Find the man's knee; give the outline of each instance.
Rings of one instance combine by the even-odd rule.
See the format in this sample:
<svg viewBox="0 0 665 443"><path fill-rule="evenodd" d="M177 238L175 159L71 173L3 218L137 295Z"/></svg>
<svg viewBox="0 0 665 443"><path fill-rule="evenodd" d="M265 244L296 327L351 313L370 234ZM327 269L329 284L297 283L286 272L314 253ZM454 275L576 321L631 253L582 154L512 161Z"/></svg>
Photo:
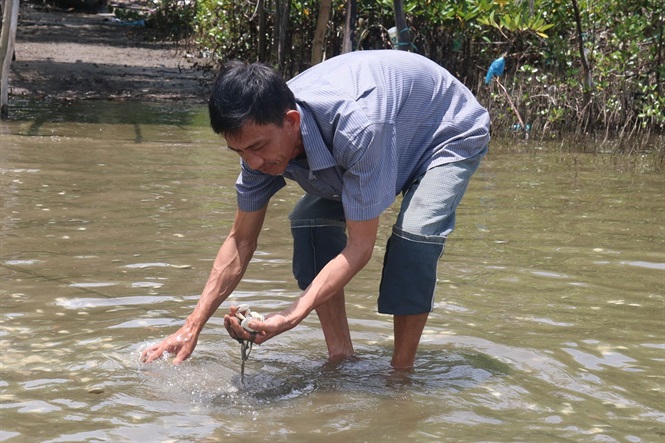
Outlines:
<svg viewBox="0 0 665 443"><path fill-rule="evenodd" d="M396 315L411 315L427 313L432 310L437 277L437 270L438 262L444 250L445 237L426 237L411 235L405 232L399 232L396 227L388 241L384 260L378 305L379 312Z"/></svg>
<svg viewBox="0 0 665 443"><path fill-rule="evenodd" d="M345 229L341 223L337 222L327 224L325 221L314 221L308 226L304 225L292 226L291 230L294 240L293 273L301 290L306 289L323 267L344 249L347 240Z"/></svg>

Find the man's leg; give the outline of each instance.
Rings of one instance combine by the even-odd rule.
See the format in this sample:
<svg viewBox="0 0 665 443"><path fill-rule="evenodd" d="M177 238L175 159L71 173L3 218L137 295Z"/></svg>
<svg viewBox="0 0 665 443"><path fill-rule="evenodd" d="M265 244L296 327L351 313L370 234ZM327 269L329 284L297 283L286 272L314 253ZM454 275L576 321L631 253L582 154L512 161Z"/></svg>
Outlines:
<svg viewBox="0 0 665 443"><path fill-rule="evenodd" d="M436 274L438 261L443 253L445 238L437 236L425 236L402 231L398 226L394 226L392 234L388 241L384 261L378 306L380 313L392 314L394 318L394 350L391 365L397 369L407 369L413 366L419 342L433 304L436 284Z"/></svg>
<svg viewBox="0 0 665 443"><path fill-rule="evenodd" d="M418 346L422 333L428 318L429 312L421 314L409 315L394 315L394 349L391 366L396 369L408 369L413 367Z"/></svg>
<svg viewBox="0 0 665 443"><path fill-rule="evenodd" d="M315 277L328 262L339 254L346 245L345 222L341 202L326 200L306 194L296 205L290 215L292 236L294 241L293 272L300 288L305 290ZM316 310L326 342L330 359L338 360L353 355L353 350L345 307L344 291L342 289L327 302L317 307Z"/></svg>
<svg viewBox="0 0 665 443"><path fill-rule="evenodd" d="M345 304L344 291L342 290L327 302L317 307L316 312L322 327L328 350L330 360L339 360L353 355L354 352L349 329L345 308Z"/></svg>
<svg viewBox="0 0 665 443"><path fill-rule="evenodd" d="M405 194L397 220L387 244L378 304L379 312L394 315L394 330L395 340L392 366L401 369L413 367L418 345L429 314L434 304L438 262L444 250L446 238L454 230L456 209L466 190L469 181L479 164L486 151L470 159L435 167L413 182Z"/></svg>

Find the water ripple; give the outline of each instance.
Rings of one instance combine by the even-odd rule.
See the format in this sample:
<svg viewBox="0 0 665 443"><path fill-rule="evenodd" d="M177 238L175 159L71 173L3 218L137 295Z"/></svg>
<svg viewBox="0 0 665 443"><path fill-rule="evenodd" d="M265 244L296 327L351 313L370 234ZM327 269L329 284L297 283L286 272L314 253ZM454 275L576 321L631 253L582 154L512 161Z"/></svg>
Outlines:
<svg viewBox="0 0 665 443"><path fill-rule="evenodd" d="M95 308L104 307L130 306L133 305L149 305L169 301L181 300L181 297L154 295L138 296L116 297L103 298L99 297L79 298L67 298L61 297L56 299L56 305L69 309Z"/></svg>

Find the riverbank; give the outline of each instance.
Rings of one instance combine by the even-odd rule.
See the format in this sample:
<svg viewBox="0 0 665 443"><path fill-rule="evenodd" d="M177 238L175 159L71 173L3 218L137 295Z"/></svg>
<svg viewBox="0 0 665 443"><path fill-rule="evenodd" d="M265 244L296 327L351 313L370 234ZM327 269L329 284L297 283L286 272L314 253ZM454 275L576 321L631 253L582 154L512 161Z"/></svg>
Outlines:
<svg viewBox="0 0 665 443"><path fill-rule="evenodd" d="M22 3L15 47L15 60L12 64L9 82L10 86L10 114L12 100L28 99L75 100L98 99L155 101L160 100L183 100L203 103L206 99L208 76L204 71L195 69L191 60L173 43L150 41L150 30L127 22L118 21L110 13L83 13L44 7Z"/></svg>

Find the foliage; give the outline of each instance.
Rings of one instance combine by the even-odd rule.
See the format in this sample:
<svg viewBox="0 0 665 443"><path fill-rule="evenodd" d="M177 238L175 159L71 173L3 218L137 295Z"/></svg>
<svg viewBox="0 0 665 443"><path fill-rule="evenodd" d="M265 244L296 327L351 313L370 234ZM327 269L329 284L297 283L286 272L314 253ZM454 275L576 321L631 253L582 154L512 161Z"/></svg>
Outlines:
<svg viewBox="0 0 665 443"><path fill-rule="evenodd" d="M492 112L494 132L511 133L519 115L535 135L553 137L572 131L582 134L592 132L625 136L665 130L665 67L663 37L665 22L662 0L578 0L583 34L578 37L570 0L405 0L404 4L415 50L441 64L467 85ZM158 0L151 17L158 26L176 27L185 31L168 31L172 35L190 35L201 60L224 60L231 59L258 60L259 30L257 0ZM287 75L293 75L309 67L312 40L318 12L318 2L313 0L265 0L267 52L266 62L277 65L275 18L278 1L291 1L288 33L288 53L281 70ZM391 48L386 29L394 25L392 0L359 1L355 50ZM334 0L324 51L327 58L340 53L346 1ZM506 74L487 87L482 80L492 60L504 54L507 61ZM592 88L584 88L578 38L580 38L591 70Z"/></svg>
<svg viewBox="0 0 665 443"><path fill-rule="evenodd" d="M197 7L196 0L150 0L150 3L145 7L108 6L115 17L130 24L135 24L140 23L157 31L159 38L181 41L189 37L193 32Z"/></svg>
<svg viewBox="0 0 665 443"><path fill-rule="evenodd" d="M161 31L169 37L175 40L179 40L189 37L193 32L197 8L195 0L153 0L154 8L148 20L149 25Z"/></svg>

